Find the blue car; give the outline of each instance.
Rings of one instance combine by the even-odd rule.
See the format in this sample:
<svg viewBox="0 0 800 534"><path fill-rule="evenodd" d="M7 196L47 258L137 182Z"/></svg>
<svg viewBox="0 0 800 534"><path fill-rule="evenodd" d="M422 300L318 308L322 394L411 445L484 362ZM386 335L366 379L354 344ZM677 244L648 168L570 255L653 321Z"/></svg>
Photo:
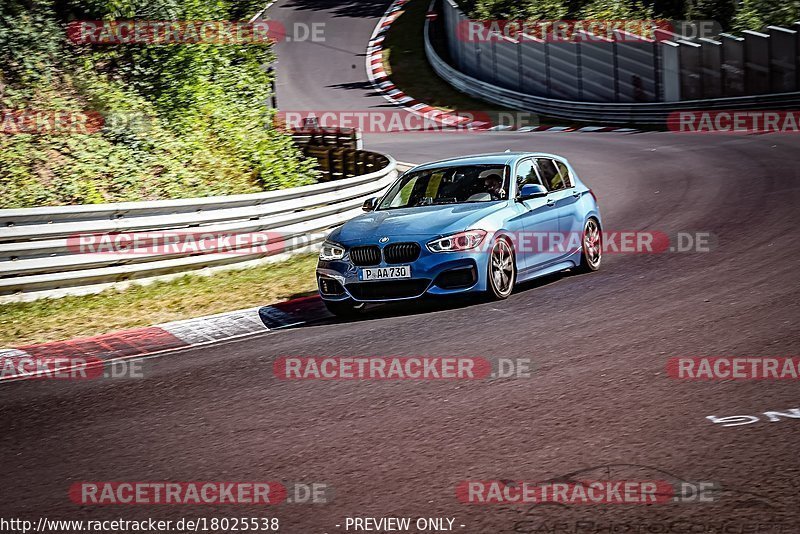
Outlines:
<svg viewBox="0 0 800 534"><path fill-rule="evenodd" d="M602 252L601 219L595 195L580 179L565 158L550 154L521 152L505 152L452 159L417 166L401 175L382 197L368 199L362 207L366 213L354 218L332 232L321 247L316 274L320 296L330 311L339 316L354 315L368 303L413 299L428 295L480 294L495 299L504 299L510 295L516 283L566 269L590 272L600 268Z"/></svg>

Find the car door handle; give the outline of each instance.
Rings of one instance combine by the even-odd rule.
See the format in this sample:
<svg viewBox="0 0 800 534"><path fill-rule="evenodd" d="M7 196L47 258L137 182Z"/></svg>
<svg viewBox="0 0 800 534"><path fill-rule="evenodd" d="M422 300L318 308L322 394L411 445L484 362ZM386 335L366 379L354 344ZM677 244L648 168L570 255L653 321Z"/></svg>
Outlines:
<svg viewBox="0 0 800 534"><path fill-rule="evenodd" d="M555 205L555 200L553 199L549 199L546 201L546 205L551 207Z"/></svg>
<svg viewBox="0 0 800 534"><path fill-rule="evenodd" d="M576 190L572 192L572 196L576 198L580 198L581 194L579 191Z"/></svg>

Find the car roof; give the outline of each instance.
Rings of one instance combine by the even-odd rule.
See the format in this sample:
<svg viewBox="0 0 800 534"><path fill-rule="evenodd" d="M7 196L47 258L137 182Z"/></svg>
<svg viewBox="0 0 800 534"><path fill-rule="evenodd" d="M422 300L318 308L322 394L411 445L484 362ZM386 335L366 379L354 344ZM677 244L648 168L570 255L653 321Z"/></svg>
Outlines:
<svg viewBox="0 0 800 534"><path fill-rule="evenodd" d="M533 156L542 156L563 159L559 156L535 152L500 152L457 157L423 164L413 168L415 171L462 165L509 165L521 158Z"/></svg>

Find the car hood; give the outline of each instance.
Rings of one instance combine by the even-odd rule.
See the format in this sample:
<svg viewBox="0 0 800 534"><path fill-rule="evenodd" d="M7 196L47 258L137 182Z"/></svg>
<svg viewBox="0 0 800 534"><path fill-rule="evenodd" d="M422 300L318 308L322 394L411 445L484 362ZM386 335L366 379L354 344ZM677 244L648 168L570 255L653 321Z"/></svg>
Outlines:
<svg viewBox="0 0 800 534"><path fill-rule="evenodd" d="M501 208L503 202L489 202L485 203L456 204L384 210L366 213L353 218L331 234L330 239L343 244L366 242L375 242L381 237L403 236L434 237L445 235L473 228L480 220Z"/></svg>

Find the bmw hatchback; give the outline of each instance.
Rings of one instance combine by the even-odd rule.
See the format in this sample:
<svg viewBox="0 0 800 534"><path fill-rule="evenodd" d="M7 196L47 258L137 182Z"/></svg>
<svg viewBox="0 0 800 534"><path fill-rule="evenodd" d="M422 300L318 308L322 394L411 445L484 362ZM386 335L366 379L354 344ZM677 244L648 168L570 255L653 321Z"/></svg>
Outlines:
<svg viewBox="0 0 800 534"><path fill-rule="evenodd" d="M319 292L327 308L336 315L351 315L367 304L413 299L428 295L477 294L500 300L510 295L516 283L566 269L589 272L599 269L602 252L601 219L595 195L580 179L565 158L550 154L505 152L446 160L414 167L399 177L383 196L367 200L362 207L366 213L354 218L332 232L321 247L316 273Z"/></svg>

